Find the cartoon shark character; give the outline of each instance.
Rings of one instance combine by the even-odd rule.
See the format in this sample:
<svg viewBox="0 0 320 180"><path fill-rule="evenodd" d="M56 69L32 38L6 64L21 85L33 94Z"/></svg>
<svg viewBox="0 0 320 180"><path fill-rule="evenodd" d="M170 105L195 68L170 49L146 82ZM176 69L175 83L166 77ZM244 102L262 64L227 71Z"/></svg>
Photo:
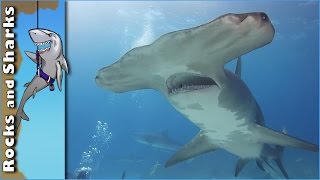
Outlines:
<svg viewBox="0 0 320 180"><path fill-rule="evenodd" d="M36 93L48 86L53 87L53 83L57 80L57 84L60 91L62 90L62 68L68 74L68 67L67 62L63 54L63 48L61 39L58 34L52 31L45 29L32 29L28 31L31 38L35 45L39 47L38 54L33 52L25 51L26 55L35 63L39 65L37 68L36 74L33 78L32 81L25 84L26 89L25 90L17 111L16 116L16 121L15 126L19 127L21 119L28 120L30 119L25 113L23 109L26 102L31 96L35 97Z"/></svg>
<svg viewBox="0 0 320 180"><path fill-rule="evenodd" d="M109 66L99 70L96 79L96 83L103 88L119 93L141 89L154 89L162 93L169 101L175 109L200 128L200 131L192 141L181 148L164 164L167 167L202 154L220 149L225 150L241 158L236 169L237 175L248 160L257 160L261 166L261 159L276 157L277 161L280 156L275 154L266 154L281 152L281 149L266 149L270 146L289 147L299 148L315 152L319 151L319 146L267 128L260 122L262 113L255 99L248 88L239 75L241 71L241 64L238 65L237 75L224 68L225 64L238 57L272 42L275 32L274 28L267 15L262 12L241 14L226 14L206 24L189 29L169 33L162 36L150 45L135 48L126 53L120 60Z"/></svg>

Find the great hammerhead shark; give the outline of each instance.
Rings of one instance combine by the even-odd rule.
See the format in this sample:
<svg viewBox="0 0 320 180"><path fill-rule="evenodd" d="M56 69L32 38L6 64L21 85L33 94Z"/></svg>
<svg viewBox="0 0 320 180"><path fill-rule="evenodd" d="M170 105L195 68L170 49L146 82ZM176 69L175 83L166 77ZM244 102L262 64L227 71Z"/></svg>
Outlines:
<svg viewBox="0 0 320 180"><path fill-rule="evenodd" d="M113 64L99 70L95 80L98 85L115 92L124 92L141 89L154 89L162 93L169 101L175 109L200 128L200 131L192 141L181 148L165 163L166 167L208 152L223 149L240 157L236 170L236 176L249 160L256 160L259 167L263 169L261 164L269 159L275 159L283 174L288 177L281 164L279 158L283 147L293 147L318 152L319 146L265 127L263 121L262 113L258 104L249 89L240 77L241 67L239 63L236 74L224 68L225 64L249 52L262 47L272 42L275 30L268 16L262 12L241 14L226 14L206 24L192 28L169 33L162 36L150 45L135 48L126 53L122 58Z"/></svg>
<svg viewBox="0 0 320 180"><path fill-rule="evenodd" d="M63 48L61 39L58 34L52 31L44 29L32 29L28 31L31 38L35 45L39 48L36 53L31 52L27 51L25 53L33 62L38 64L36 74L33 78L31 82L29 82L24 85L26 88L24 92L23 96L20 102L16 115L16 119L15 126L19 127L21 119L29 120L29 117L25 113L23 109L26 102L31 96L35 97L36 93L49 86L52 91L54 87L53 84L57 78L57 84L60 91L62 90L62 68L68 74L68 67L67 62L63 54Z"/></svg>

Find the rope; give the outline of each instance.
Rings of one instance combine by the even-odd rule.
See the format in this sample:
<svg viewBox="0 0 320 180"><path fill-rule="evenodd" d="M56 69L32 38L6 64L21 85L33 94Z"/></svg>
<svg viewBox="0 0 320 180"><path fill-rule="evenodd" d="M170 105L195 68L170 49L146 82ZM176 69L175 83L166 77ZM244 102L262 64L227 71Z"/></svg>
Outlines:
<svg viewBox="0 0 320 180"><path fill-rule="evenodd" d="M38 26L39 22L38 24L39 20L39 12L38 11L39 7L39 3L40 2L36 1L36 6L37 4L36 11L36 18L37 30L39 28ZM37 68L38 70L40 66L39 61L40 58L39 51L38 52L39 48L37 45L36 56L37 64Z"/></svg>

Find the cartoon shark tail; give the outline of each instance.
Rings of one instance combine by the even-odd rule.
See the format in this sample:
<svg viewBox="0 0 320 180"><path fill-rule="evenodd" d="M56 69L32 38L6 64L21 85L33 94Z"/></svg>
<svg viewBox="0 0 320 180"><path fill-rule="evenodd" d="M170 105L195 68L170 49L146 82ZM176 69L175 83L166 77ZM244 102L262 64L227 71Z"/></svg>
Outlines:
<svg viewBox="0 0 320 180"><path fill-rule="evenodd" d="M15 121L15 126L18 127L19 127L20 123L21 123L21 119L23 119L27 121L29 121L29 117L25 114L24 110L19 110L18 108L18 110L15 117L16 118Z"/></svg>

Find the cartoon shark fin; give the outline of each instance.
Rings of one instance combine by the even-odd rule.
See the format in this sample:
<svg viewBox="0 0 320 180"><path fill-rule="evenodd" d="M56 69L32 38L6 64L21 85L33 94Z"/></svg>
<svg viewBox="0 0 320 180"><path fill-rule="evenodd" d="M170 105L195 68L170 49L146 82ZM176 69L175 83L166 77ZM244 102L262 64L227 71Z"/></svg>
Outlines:
<svg viewBox="0 0 320 180"><path fill-rule="evenodd" d="M299 139L273 130L256 124L255 126L255 130L258 135L258 140L263 143L278 145L283 146L288 146L292 147L299 148L315 152L318 152L319 150L319 146L305 141Z"/></svg>
<svg viewBox="0 0 320 180"><path fill-rule="evenodd" d="M31 82L27 82L29 83L25 83L24 86L24 87L28 87Z"/></svg>
<svg viewBox="0 0 320 180"><path fill-rule="evenodd" d="M235 73L237 75L241 78L241 73L242 63L241 56L239 56L237 60L236 68Z"/></svg>
<svg viewBox="0 0 320 180"><path fill-rule="evenodd" d="M61 66L64 71L68 74L68 67L66 59L65 59L63 55L60 61Z"/></svg>
<svg viewBox="0 0 320 180"><path fill-rule="evenodd" d="M27 121L29 121L29 117L27 116L23 110L22 109L21 118Z"/></svg>
<svg viewBox="0 0 320 180"><path fill-rule="evenodd" d="M214 145L211 143L206 135L200 131L194 139L189 143L185 145L179 150L166 162L165 167L169 167L170 166L188 159L193 158L197 156L208 152L213 151L219 148L219 147Z"/></svg>
<svg viewBox="0 0 320 180"><path fill-rule="evenodd" d="M62 81L62 76L63 76L60 63L58 62L56 62L56 66L57 80L57 84L60 91L62 90L62 85L61 87Z"/></svg>
<svg viewBox="0 0 320 180"><path fill-rule="evenodd" d="M26 51L25 50L25 54L34 62L37 63L36 56L36 54L32 52Z"/></svg>
<svg viewBox="0 0 320 180"><path fill-rule="evenodd" d="M240 158L236 166L235 173L236 178L240 172L243 168L249 161L249 159L242 159Z"/></svg>
<svg viewBox="0 0 320 180"><path fill-rule="evenodd" d="M32 95L34 99L37 92L37 87L35 87L35 89L33 91L33 95Z"/></svg>

